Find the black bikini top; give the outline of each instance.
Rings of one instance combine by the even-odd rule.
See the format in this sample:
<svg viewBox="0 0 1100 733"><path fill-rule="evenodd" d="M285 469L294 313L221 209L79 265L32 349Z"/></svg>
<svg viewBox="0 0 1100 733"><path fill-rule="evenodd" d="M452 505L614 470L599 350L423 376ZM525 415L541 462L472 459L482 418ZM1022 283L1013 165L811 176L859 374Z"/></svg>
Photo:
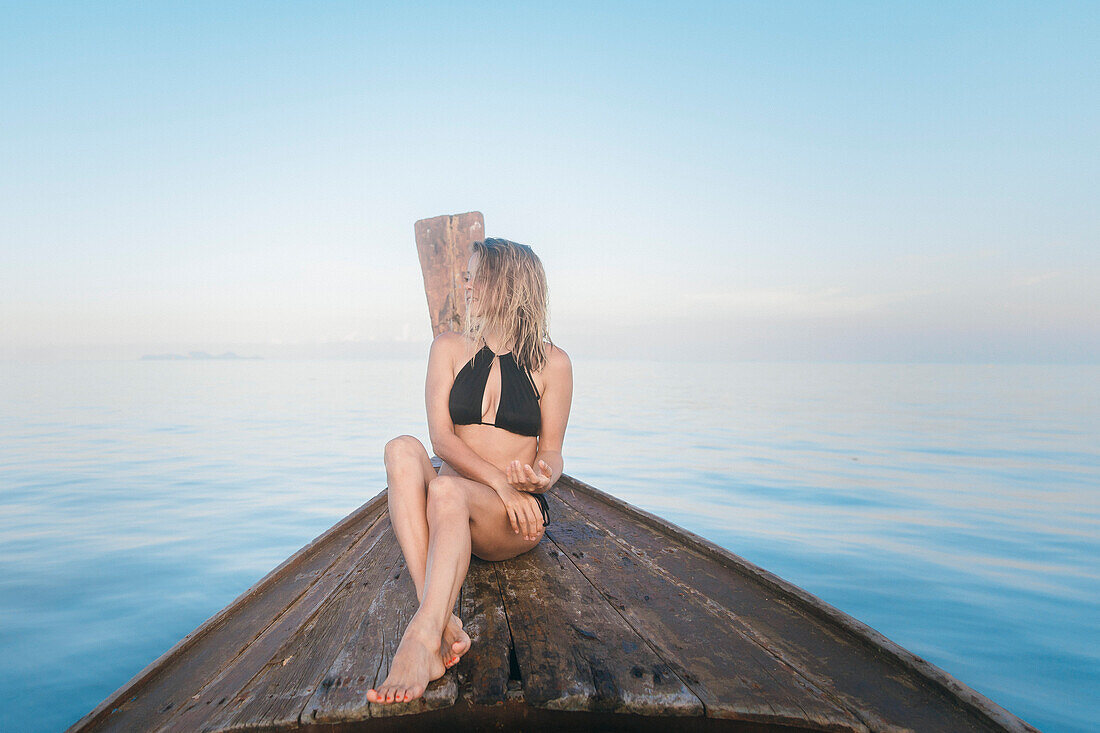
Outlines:
<svg viewBox="0 0 1100 733"><path fill-rule="evenodd" d="M521 369L510 352L497 356L486 344L463 367L455 377L449 396L449 412L454 425L476 424L490 425L521 435L538 437L541 427L540 396L529 371ZM482 407L485 389L494 360L500 358L500 395L494 423L482 422Z"/></svg>

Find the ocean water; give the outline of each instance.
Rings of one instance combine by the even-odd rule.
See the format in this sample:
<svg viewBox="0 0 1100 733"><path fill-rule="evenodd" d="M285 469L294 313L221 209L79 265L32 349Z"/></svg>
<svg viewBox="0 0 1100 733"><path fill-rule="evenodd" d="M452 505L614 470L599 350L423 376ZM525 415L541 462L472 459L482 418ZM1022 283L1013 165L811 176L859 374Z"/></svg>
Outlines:
<svg viewBox="0 0 1100 733"><path fill-rule="evenodd" d="M592 361L574 356L575 396L564 452L567 472L710 539L851 614L1045 731L1093 731L1100 706L1100 366L697 363ZM382 449L387 439L405 432L425 439L422 359L355 361L181 361L0 363L0 691L0 730L59 730L69 725L297 549L384 488Z"/></svg>

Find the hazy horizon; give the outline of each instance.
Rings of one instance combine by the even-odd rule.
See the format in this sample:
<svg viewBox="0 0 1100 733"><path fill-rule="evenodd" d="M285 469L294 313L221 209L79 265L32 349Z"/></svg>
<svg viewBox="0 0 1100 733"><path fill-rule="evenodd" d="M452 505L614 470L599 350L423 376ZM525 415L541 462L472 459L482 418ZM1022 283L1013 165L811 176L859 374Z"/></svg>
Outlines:
<svg viewBox="0 0 1100 733"><path fill-rule="evenodd" d="M804 343L759 343L738 350L725 344L659 342L631 344L608 343L597 337L585 337L567 341L556 338L555 343L568 351L573 359L712 362L717 363L847 363L995 365L1100 365L1100 359L1087 354L1074 358L1052 354L1023 355L1006 350L981 352L966 350L916 353L896 345L893 350L882 349L844 350L842 343L818 344L816 349L808 349ZM383 340L263 344L234 343L226 344L88 344L44 345L18 350L0 350L0 362L128 361L175 356L177 361L216 359L226 354L241 360L258 359L269 361L310 360L427 359L430 339L419 340ZM204 352L206 359L189 357L194 352Z"/></svg>
<svg viewBox="0 0 1100 733"><path fill-rule="evenodd" d="M0 359L139 358L143 353L264 350L323 358L372 351L380 343L428 343L430 330L412 229L415 219L474 210L484 213L487 233L532 245L545 263L550 284L552 337L579 355L747 360L1084 363L1100 362L1100 89L1094 39L1100 36L1100 6L1056 3L930 3L917 6L703 3L668 6L557 4L553 6L204 3L169 5L46 3L0 9Z"/></svg>

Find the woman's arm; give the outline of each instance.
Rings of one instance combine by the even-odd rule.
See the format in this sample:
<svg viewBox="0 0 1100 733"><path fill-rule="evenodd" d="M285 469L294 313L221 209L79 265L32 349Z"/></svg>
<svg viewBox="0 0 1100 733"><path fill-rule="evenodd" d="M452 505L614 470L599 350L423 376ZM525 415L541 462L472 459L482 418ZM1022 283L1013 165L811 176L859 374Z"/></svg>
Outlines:
<svg viewBox="0 0 1100 733"><path fill-rule="evenodd" d="M433 450L439 457L463 476L487 485L499 492L509 486L505 473L481 457L455 434L449 411L449 396L454 377L453 366L454 356L461 346L463 337L451 332L445 332L434 339L429 355L425 392L429 435Z"/></svg>
<svg viewBox="0 0 1100 733"><path fill-rule="evenodd" d="M563 471L562 447L570 410L573 387L571 362L565 351L553 346L548 359L541 402L541 418L542 428L534 465L529 466L515 462L509 467L508 478L514 489L541 494L557 481Z"/></svg>

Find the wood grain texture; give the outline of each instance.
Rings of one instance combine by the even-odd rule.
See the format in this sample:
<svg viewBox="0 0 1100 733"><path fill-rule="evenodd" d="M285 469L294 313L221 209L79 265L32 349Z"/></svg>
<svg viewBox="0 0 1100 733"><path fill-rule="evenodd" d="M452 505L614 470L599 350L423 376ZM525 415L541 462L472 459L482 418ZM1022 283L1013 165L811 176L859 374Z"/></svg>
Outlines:
<svg viewBox="0 0 1100 733"><path fill-rule="evenodd" d="M461 696L468 704L483 705L495 705L503 703L507 694L510 668L509 653L512 642L499 585L495 564L473 557L461 592L459 615L473 642L470 649L455 668L458 674Z"/></svg>
<svg viewBox="0 0 1100 733"><path fill-rule="evenodd" d="M474 242L485 238L484 218L480 212L468 212L462 214L438 216L417 221L414 226L415 239L421 266L434 337L446 331L463 331L465 312L464 285L462 279Z"/></svg>
<svg viewBox="0 0 1100 733"><path fill-rule="evenodd" d="M703 714L702 703L643 638L600 595L567 557L546 540L527 553L497 565L508 620L523 681L525 700L530 704L557 710L592 710L650 715L689 716Z"/></svg>
<svg viewBox="0 0 1100 733"><path fill-rule="evenodd" d="M460 663L413 703L387 706L368 705L364 694L385 679L401 634L416 608L415 592L385 512L385 494L368 502L280 566L101 704L71 730L376 730L433 728L446 724L474 729L523 726L583 729L587 719L606 729L658 729L657 720L685 730L984 731L1035 731L1031 726L827 604L727 551L565 475L547 495L553 520L542 542L531 552L498 564L473 559L457 605L474 645Z"/></svg>
<svg viewBox="0 0 1100 733"><path fill-rule="evenodd" d="M1035 730L1014 716L1003 722L980 714L954 694L884 651L872 640L832 623L828 617L807 611L801 599L790 597L770 583L762 583L755 574L746 574L715 561L691 544L675 540L676 536L637 518L625 516L619 508L591 496L569 481L560 483L552 493L578 511L588 520L613 531L617 539L629 547L635 559L680 584L686 596L697 598L704 606L725 610L729 624L826 695L829 700L853 713L862 723L875 730L899 729L933 731L948 729L962 731Z"/></svg>
<svg viewBox="0 0 1100 733"><path fill-rule="evenodd" d="M315 583L324 577L326 570L354 544L385 509L385 492L377 495L298 551L137 674L71 727L69 731L128 731L153 729L186 704L210 679L229 664Z"/></svg>
<svg viewBox="0 0 1100 733"><path fill-rule="evenodd" d="M213 717L205 730L255 730L271 727L283 728L296 726L302 711L324 679L324 675L351 635L359 627L368 608L400 561L400 550L395 541L384 541L379 543L375 552L359 565L302 629L276 652L269 662L226 707L221 714ZM384 520L387 534L392 537L387 514Z"/></svg>
<svg viewBox="0 0 1100 733"><path fill-rule="evenodd" d="M453 674L430 684L423 698L408 704L385 706L374 706L367 702L366 692L381 683L390 661L383 657L388 653L392 655L393 639L398 638L416 608L415 588L408 575L404 561L400 560L384 580L382 587L363 614L359 624L324 674L321 682L303 709L301 721L305 723L337 723L358 721L387 714L410 714L453 705L455 697ZM391 533L385 541L397 543Z"/></svg>
<svg viewBox="0 0 1100 733"><path fill-rule="evenodd" d="M370 557L378 548L378 542L387 536L388 524L380 515L348 551L338 558L312 586L280 615L277 620L222 669L212 673L209 681L205 684L157 730L184 733L201 729L204 721L220 714L227 704L240 695L243 688L259 671L269 664L300 630L308 622L313 618L335 590L346 583L357 569L370 561Z"/></svg>
<svg viewBox="0 0 1100 733"><path fill-rule="evenodd" d="M402 560L393 574L388 578L372 604L371 616L383 620L380 646L377 647L379 663L372 687L380 686L388 675L402 635L418 607L414 586ZM446 672L442 678L429 683L422 697L407 703L380 704L368 703L370 716L376 718L415 714L453 705L457 696L456 671L452 668Z"/></svg>
<svg viewBox="0 0 1100 733"><path fill-rule="evenodd" d="M550 494L555 521L547 530L547 534L602 593L604 602L613 606L654 645L672 668L686 680L694 693L704 702L707 716L773 723L811 724L821 730L866 731L866 727L852 714L828 700L813 685L733 628L722 609L710 607L692 596L687 586L653 571L653 567L637 561L630 547L618 542L610 531L589 521L554 494Z"/></svg>

